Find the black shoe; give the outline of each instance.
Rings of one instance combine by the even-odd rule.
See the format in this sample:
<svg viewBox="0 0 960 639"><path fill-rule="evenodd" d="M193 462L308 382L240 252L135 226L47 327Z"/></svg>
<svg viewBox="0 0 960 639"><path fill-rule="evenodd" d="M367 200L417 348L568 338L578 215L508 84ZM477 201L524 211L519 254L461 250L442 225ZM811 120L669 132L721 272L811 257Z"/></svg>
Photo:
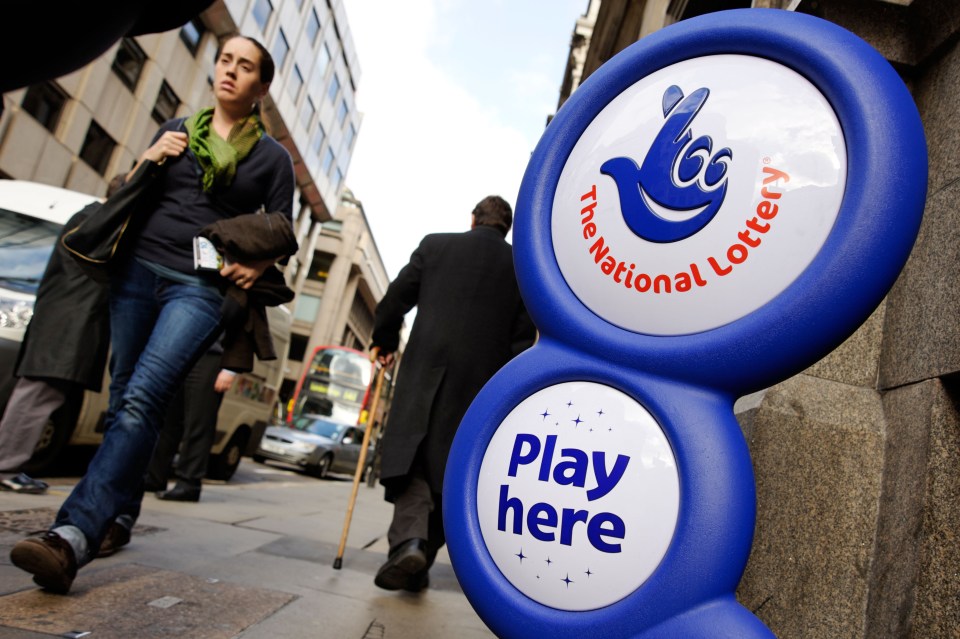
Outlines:
<svg viewBox="0 0 960 639"><path fill-rule="evenodd" d="M156 493L157 499L186 502L197 502L200 500L201 488L178 483L171 489Z"/></svg>
<svg viewBox="0 0 960 639"><path fill-rule="evenodd" d="M106 535L101 544L96 557L101 558L110 556L114 554L121 548L130 542L131 535L131 531L124 526L115 521L110 524Z"/></svg>
<svg viewBox="0 0 960 639"><path fill-rule="evenodd" d="M147 479L144 483L144 493L153 493L166 491L167 487L167 482L153 482Z"/></svg>
<svg viewBox="0 0 960 639"><path fill-rule="evenodd" d="M72 546L56 533L47 531L27 538L15 544L10 553L11 562L16 566L32 574L34 582L46 589L59 594L67 594L77 573L77 563Z"/></svg>
<svg viewBox="0 0 960 639"><path fill-rule="evenodd" d="M429 574L427 568L409 577L406 584L403 588L403 590L413 593L418 593L428 588L429 584Z"/></svg>
<svg viewBox="0 0 960 639"><path fill-rule="evenodd" d="M380 568L375 578L375 583L378 587L388 590L395 590L406 589L412 577L425 570L427 566L427 560L425 552L426 542L422 539L415 538L406 541L390 552L387 561Z"/></svg>
<svg viewBox="0 0 960 639"><path fill-rule="evenodd" d="M17 474L17 476L0 481L0 489L25 494L45 494L48 488L48 483L30 477L24 473Z"/></svg>

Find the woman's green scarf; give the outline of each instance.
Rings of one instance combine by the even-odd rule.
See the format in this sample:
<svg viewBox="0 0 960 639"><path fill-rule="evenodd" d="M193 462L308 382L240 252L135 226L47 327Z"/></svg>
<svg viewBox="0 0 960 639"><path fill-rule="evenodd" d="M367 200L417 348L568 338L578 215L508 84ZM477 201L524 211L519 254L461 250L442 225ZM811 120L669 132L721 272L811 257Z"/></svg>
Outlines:
<svg viewBox="0 0 960 639"><path fill-rule="evenodd" d="M235 177L237 164L247 156L264 133L263 125L258 115L254 113L235 124L225 141L212 127L213 108L206 108L199 111L187 119L184 124L189 136L189 147L197 159L203 172L202 185L204 191L210 191L215 187L229 186Z"/></svg>

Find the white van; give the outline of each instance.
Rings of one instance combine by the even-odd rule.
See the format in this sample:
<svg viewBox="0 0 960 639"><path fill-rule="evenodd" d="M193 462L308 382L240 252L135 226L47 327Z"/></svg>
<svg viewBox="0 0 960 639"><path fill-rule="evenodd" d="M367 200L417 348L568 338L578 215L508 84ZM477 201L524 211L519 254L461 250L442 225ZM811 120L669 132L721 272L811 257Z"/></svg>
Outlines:
<svg viewBox="0 0 960 639"><path fill-rule="evenodd" d="M0 410L5 406L15 383L13 370L26 327L32 315L36 291L62 226L73 214L99 198L47 185L19 180L0 180ZM250 454L259 442L264 429L273 420L278 408L278 392L284 376L292 319L289 310L282 306L268 309L268 317L278 359L271 362L257 362L252 372L239 375L224 398L218 417L217 429L208 466L208 477L225 480L233 476L243 454ZM51 470L68 445L98 445L102 439L107 403L108 376L105 371L103 391L98 393L85 392L55 414L45 428L33 456L24 469L29 474L42 475Z"/></svg>

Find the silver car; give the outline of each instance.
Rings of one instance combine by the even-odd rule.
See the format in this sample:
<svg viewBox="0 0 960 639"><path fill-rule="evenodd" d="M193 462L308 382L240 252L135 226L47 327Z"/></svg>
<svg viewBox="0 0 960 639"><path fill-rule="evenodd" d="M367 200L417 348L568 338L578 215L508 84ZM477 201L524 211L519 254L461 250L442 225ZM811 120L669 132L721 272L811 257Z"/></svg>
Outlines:
<svg viewBox="0 0 960 639"><path fill-rule="evenodd" d="M262 463L267 459L297 466L315 477L325 477L328 472L355 473L360 454L364 432L361 428L336 422L324 417L313 415L304 415L294 419L291 426L272 426L267 428L253 457L254 461ZM368 464L374 458L370 449L367 456Z"/></svg>

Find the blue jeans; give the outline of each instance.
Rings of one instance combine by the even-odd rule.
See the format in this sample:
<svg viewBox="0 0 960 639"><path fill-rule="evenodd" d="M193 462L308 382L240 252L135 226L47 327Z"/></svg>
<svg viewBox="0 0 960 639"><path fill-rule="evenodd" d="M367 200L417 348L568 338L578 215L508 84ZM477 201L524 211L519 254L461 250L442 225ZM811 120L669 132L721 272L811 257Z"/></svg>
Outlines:
<svg viewBox="0 0 960 639"><path fill-rule="evenodd" d="M122 512L129 514L130 504L138 504L143 494L143 475L150 461L164 417L165 411L187 373L219 336L222 296L216 289L179 283L157 275L134 259L111 280L110 301L111 340L113 351L111 365L110 406L104 438L85 475L62 505L52 528L73 546L79 564L83 565L95 556L111 522Z"/></svg>

